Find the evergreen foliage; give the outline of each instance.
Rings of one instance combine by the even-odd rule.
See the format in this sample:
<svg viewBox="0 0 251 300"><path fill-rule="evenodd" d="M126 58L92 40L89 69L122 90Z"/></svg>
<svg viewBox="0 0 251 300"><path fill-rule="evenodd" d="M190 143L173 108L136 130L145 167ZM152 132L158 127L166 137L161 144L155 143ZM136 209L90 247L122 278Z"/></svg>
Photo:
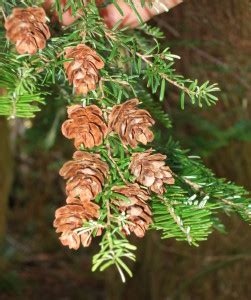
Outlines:
<svg viewBox="0 0 251 300"><path fill-rule="evenodd" d="M215 93L219 91L218 85L207 82L199 84L197 80L186 79L174 70L174 63L179 57L171 53L169 48L162 49L163 35L158 28L144 25L134 31L127 28L119 29L119 23L111 30L104 23L93 0L84 7L82 1L68 0L65 9L71 7L73 15L81 14L73 24L67 27L59 28L54 24L50 24L53 34L45 49L33 55L18 55L13 46L5 40L1 45L0 64L1 69L0 88L5 91L0 97L0 114L10 118L20 117L25 118L34 117L36 112L44 107L40 104L53 105L62 116L62 108L71 103L96 104L105 111L133 97L139 98L143 107L148 110L159 125L167 131L172 125L170 120L162 105L170 85L176 86L180 93L180 105L183 110L187 101L200 107L209 106L216 103L218 99ZM251 218L251 204L248 194L243 188L225 180L216 178L212 172L206 168L198 157L191 156L188 151L181 150L179 144L166 136L158 138L158 143L152 143L153 148L167 155L167 162L173 172L175 179L175 185L169 186L163 196L153 196L150 201L154 222L150 228L162 231L162 238L174 238L197 246L200 241L206 240L213 229L223 230L223 226L216 214L222 211L228 214L236 212L248 223ZM124 282L126 274L133 276L127 264L128 260L135 260L134 248L120 231L123 224L129 221L114 207L111 201L114 197L126 198L111 191L111 187L134 182L134 177L129 173L130 155L136 152L144 152L146 148L140 147L135 149L123 147L117 135L108 136L103 145L93 149L110 165L110 176L102 192L97 196L96 201L101 207L101 216L97 223L85 222L82 230L95 236L97 227L105 228L100 247L100 252L93 257L93 272L97 269L102 271L112 265L116 266ZM66 47L77 45L82 42L95 49L105 62L105 68L100 71L101 77L98 88L84 97L74 95L68 83L63 65L65 61L63 54ZM2 22L6 15L10 14L13 7L40 6L43 1L2 1ZM54 5L60 19L62 15L61 2L57 0ZM54 129L60 125L57 118L51 125ZM128 2L136 12L133 2L128 0ZM2 24L1 35L4 41L4 32ZM155 128L157 136L159 128ZM53 104L54 99L58 105ZM158 97L152 96L157 93Z"/></svg>

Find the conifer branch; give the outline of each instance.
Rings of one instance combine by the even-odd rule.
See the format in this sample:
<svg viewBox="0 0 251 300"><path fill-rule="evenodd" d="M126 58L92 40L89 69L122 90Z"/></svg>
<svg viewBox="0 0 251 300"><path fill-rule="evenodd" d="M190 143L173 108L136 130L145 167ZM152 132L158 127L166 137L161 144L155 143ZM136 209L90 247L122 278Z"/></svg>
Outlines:
<svg viewBox="0 0 251 300"><path fill-rule="evenodd" d="M179 89L183 91L189 95L189 96L191 95L191 91L183 85L182 85L168 77L167 75L163 73L159 73L160 76L167 81ZM136 55L139 57L151 67L155 66L154 65L149 58L153 57L153 55L144 55L138 52L136 52Z"/></svg>
<svg viewBox="0 0 251 300"><path fill-rule="evenodd" d="M64 10L71 8L73 14L79 17L70 27L56 31L58 35L50 39L44 20L40 20L40 27L33 28L25 14L20 14L14 23L23 25L28 23L33 29L30 33L33 39L28 44L20 29L17 33L26 47L18 47L13 32L9 32L10 43L2 36L0 64L2 71L0 82L0 87L6 90L5 94L0 96L0 114L8 116L32 117L48 91L57 94L57 106L49 100L47 105L55 105L54 115L68 104L72 104L68 109L68 119L63 123L62 132L65 137L72 140L75 148L73 159L65 163L59 172L66 180L67 203L56 211L54 225L61 234L60 238L63 244L75 249L79 248L81 242L86 248L94 235L102 235L99 253L93 257L93 271L98 269L102 271L112 265L116 266L124 282L126 273L132 276L126 260L135 261L135 247L128 242L127 235L133 233L141 238L149 228L161 230L163 238L175 238L197 246L199 242L205 240L215 227L220 227L220 221L215 215L220 209L228 212L236 211L248 222L251 218L250 199L244 189L221 179L217 179L198 159L190 156L171 140L167 143L156 126L155 131L160 138L154 142L154 133L150 128L155 123L154 118L167 129L171 127L170 119L159 102L148 92L150 87L152 94L158 94L160 102L164 100L167 82L181 91L181 105L184 109L185 95L191 99L192 104L207 105L215 104L218 99L214 93L219 91L218 85L207 82L199 86L197 80L187 79L177 73L173 67L174 61L178 57L170 52L169 48L163 49L160 40L164 35L160 30L144 24L139 30L129 31L117 27L110 29L104 24L94 0L84 6L82 1L68 0ZM4 1L2 8L4 16L12 14L12 8L17 5L16 1ZM39 5L37 1L22 1L17 3L24 7ZM61 1L56 0L55 7L60 18L63 13ZM25 51L29 53L20 55L15 52ZM128 0L128 4L135 9L133 2ZM150 147L160 151L153 154ZM40 43L32 43L40 38ZM41 116L47 113L41 110ZM1 35L5 34L3 29Z"/></svg>
<svg viewBox="0 0 251 300"><path fill-rule="evenodd" d="M235 209L239 209L243 210L246 214L247 216L250 215L250 221L251 219L251 213L249 209L247 209L246 205L245 205L242 203L234 203L234 202L227 199L221 198L220 197L220 201L221 201L229 206L233 206ZM208 194L203 191L203 187L197 184L186 178L183 178L183 179L187 185L188 184L195 192L198 192L205 197L206 197L210 198L209 194Z"/></svg>

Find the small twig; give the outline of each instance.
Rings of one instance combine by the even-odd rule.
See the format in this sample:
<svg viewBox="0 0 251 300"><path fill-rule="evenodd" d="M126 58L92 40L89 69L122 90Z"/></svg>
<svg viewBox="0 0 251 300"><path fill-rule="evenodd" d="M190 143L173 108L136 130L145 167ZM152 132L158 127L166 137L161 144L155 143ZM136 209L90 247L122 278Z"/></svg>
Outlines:
<svg viewBox="0 0 251 300"><path fill-rule="evenodd" d="M111 82L115 82L122 85L130 85L128 82L123 80L115 79L111 77L107 78L102 77L100 80L101 81Z"/></svg>
<svg viewBox="0 0 251 300"><path fill-rule="evenodd" d="M192 243L192 238L190 234L189 230L188 230L184 227L182 222L179 216L176 215L173 207L167 203L166 199L162 196L158 195L160 196L158 196L167 208L169 213L179 227L181 231L185 234L190 245L191 241Z"/></svg>
<svg viewBox="0 0 251 300"><path fill-rule="evenodd" d="M159 73L160 76L167 81L178 88L182 90L189 95L191 95L192 92L187 88L183 85L181 85L175 81L169 78L166 74L162 73ZM153 66L153 64L148 58L152 57L152 55L144 55L138 52L136 52L136 55L142 59L142 60L148 64L148 65ZM110 31L106 30L105 33L106 36L111 39L116 41L116 37L112 35Z"/></svg>
<svg viewBox="0 0 251 300"><path fill-rule="evenodd" d="M105 34L107 37L113 41L117 41L117 39L115 33L109 29L108 28L104 23Z"/></svg>
<svg viewBox="0 0 251 300"><path fill-rule="evenodd" d="M111 223L111 219L112 215L111 214L109 200L106 201L107 215L107 226L110 227Z"/></svg>
<svg viewBox="0 0 251 300"><path fill-rule="evenodd" d="M180 84L168 77L168 75L163 73L159 73L160 76L167 81L178 88L182 90L190 96L192 95L190 94L195 94L195 92L190 91L188 88L183 85ZM136 52L136 55L139 57L150 66L153 66L153 63L147 58L150 58L154 56L152 55L144 55L138 52ZM105 31L105 35L109 38L116 41L116 37L113 36L110 31Z"/></svg>
<svg viewBox="0 0 251 300"><path fill-rule="evenodd" d="M235 203L226 199L221 199L222 201L223 202L229 205L237 207L244 209L245 209L245 211L249 214L250 214L243 205L239 203Z"/></svg>
<svg viewBox="0 0 251 300"><path fill-rule="evenodd" d="M195 190L195 191L200 192L202 188L201 186L191 181L186 178L183 177L183 179L185 182L186 183ZM179 177L178 176L178 175L175 174L175 176Z"/></svg>
<svg viewBox="0 0 251 300"><path fill-rule="evenodd" d="M169 78L167 74L161 73L159 73L160 76L167 81L178 88L182 90L190 96L192 92L194 94L196 93L191 91L183 85L180 84L173 80ZM148 57L138 52L136 52L136 55L139 57L150 66L152 67L153 65L153 63L147 58Z"/></svg>
<svg viewBox="0 0 251 300"><path fill-rule="evenodd" d="M102 82L103 81L101 77L101 80L99 82L99 86L101 93L102 97L101 95L101 100L105 98L105 95Z"/></svg>
<svg viewBox="0 0 251 300"><path fill-rule="evenodd" d="M183 177L182 178L186 184L188 184L194 191L199 192L205 196L211 197L209 195L202 190L202 186L199 185ZM235 203L226 199L219 199L223 202L231 206L232 206L244 209L246 210L245 206L242 205L244 204L239 203ZM175 174L174 174L177 178L179 176Z"/></svg>
<svg viewBox="0 0 251 300"><path fill-rule="evenodd" d="M111 148L109 143L106 143L106 147L108 151L108 156L109 158L112 162L116 168L123 182L127 185L128 183L126 179L124 177L122 173L117 164L112 156L111 152Z"/></svg>
<svg viewBox="0 0 251 300"><path fill-rule="evenodd" d="M5 22L6 20L6 16L2 6L1 5L0 10L3 16Z"/></svg>

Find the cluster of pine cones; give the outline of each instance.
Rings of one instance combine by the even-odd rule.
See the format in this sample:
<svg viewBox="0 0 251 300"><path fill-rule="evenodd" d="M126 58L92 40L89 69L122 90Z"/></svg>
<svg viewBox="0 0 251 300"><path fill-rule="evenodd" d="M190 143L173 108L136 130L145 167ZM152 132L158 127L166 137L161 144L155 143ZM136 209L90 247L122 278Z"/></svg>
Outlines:
<svg viewBox="0 0 251 300"><path fill-rule="evenodd" d="M81 146L90 149L101 145L108 134L114 133L118 134L123 145L133 148L137 147L139 143L146 144L153 140L154 136L150 128L154 123L153 119L146 110L138 108L139 103L139 99L131 99L119 105L115 105L112 109L106 122L101 109L95 105L86 106L74 105L68 107L68 118L62 125L62 132L65 137L74 141L74 145L77 150L73 156L73 160L65 163L60 171L60 175L67 180L66 186L67 204L56 211L56 217L54 223L57 232L61 233L60 239L63 245L69 246L69 248L78 249L81 242L84 247L89 246L92 238L92 232L81 231L81 228L86 221L98 221L100 208L94 201L97 195L102 192L102 189L109 174L109 167L107 163L101 159L100 155L80 150ZM150 198L150 191L160 195L164 193L165 189L164 184L173 184L174 180L170 168L165 165L166 156L161 154L155 153L151 149L144 152L136 152L132 155L129 167L131 172L135 177L135 182L127 184L123 186L115 186L111 189L116 193L128 197L129 201L122 200L123 197L116 199L110 199L113 205L120 212L124 214L127 221L121 229L124 234L128 235L132 232L139 237L143 237L145 233L152 221L151 214L151 210L147 202ZM103 227L99 227L95 235L102 234Z"/></svg>
<svg viewBox="0 0 251 300"><path fill-rule="evenodd" d="M109 173L109 167L99 154L80 150L81 146L89 150L94 147L100 146L109 134L117 134L125 147L129 146L134 150L140 143L145 145L154 139L154 135L150 128L154 124L154 120L146 110L137 108L140 103L138 99L131 99L119 105L114 105L106 121L101 109L95 105L84 107L80 105L73 105L68 108L68 119L62 124L62 134L69 139L73 139L76 150L71 161L65 163L59 173L66 181L66 205L57 209L55 215L54 226L57 232L61 234L60 239L62 244L72 249L79 249L81 242L84 247L90 246L93 234L93 230L84 230L84 223L90 221L95 223L100 218L100 208L95 199L102 191ZM165 192L165 184L173 184L174 180L170 168L164 164L167 157L150 149L144 152L134 152L131 158L129 169L135 177L134 183L127 183L123 186L113 186L114 195L120 194L126 197L129 201L124 201L122 196L115 199L110 199L112 203L125 217L127 221L121 227L122 232L128 236L132 231L137 237L143 237L150 224L152 223L151 210L147 202L150 198L150 192L160 195ZM17 51L21 54L26 53L33 54L46 46L46 40L51 36L46 23L46 17L43 9L30 7L25 9L15 8L12 14L6 20L5 25L7 38L15 43ZM99 81L99 70L104 67L104 62L94 50L83 44L72 47L66 48L64 68L70 84L74 85L75 93L85 95L90 91L96 89L96 85ZM101 235L104 228L99 224L95 231L95 235Z"/></svg>

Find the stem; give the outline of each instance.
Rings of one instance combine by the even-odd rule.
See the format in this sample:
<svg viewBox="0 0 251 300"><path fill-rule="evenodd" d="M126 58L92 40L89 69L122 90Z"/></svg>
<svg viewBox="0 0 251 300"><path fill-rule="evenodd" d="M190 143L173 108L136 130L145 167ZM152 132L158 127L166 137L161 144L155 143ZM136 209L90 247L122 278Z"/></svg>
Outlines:
<svg viewBox="0 0 251 300"><path fill-rule="evenodd" d="M182 178L186 184L190 186L194 191L199 192L204 196L206 196L210 197L210 195L209 195L202 190L202 186L198 185L198 184L191 181L185 178ZM229 200L225 199L219 199L223 202L231 206L232 206L243 209L249 213L246 209L244 205L239 203L235 203ZM177 174L173 174L177 177L179 176Z"/></svg>
<svg viewBox="0 0 251 300"><path fill-rule="evenodd" d="M4 20L5 21L6 21L6 17L3 7L0 7L0 12L2 13Z"/></svg>
<svg viewBox="0 0 251 300"><path fill-rule="evenodd" d="M164 204L167 208L169 213L172 217L176 223L179 227L180 229L186 236L189 244L191 244L192 240L192 238L189 232L183 225L180 218L175 214L174 209L168 202L167 204L167 199L166 199L162 196L159 195L158 197Z"/></svg>
<svg viewBox="0 0 251 300"><path fill-rule="evenodd" d="M195 190L195 191L200 192L202 188L201 186L185 178L182 179L186 182L184 183L186 183ZM178 175L174 174L174 175L178 177Z"/></svg>
<svg viewBox="0 0 251 300"><path fill-rule="evenodd" d="M123 85L129 86L130 85L127 81L111 78L113 77L106 78L102 77L100 80L100 81L113 82Z"/></svg>
<svg viewBox="0 0 251 300"><path fill-rule="evenodd" d="M191 91L183 85L180 84L173 80L169 78L167 74L163 73L159 73L160 76L167 81L178 88L182 90L190 96L191 94L195 94L196 93ZM149 57L150 56L146 56L138 52L136 52L136 55L139 57L150 66L151 66L152 68L153 64L147 57Z"/></svg>
<svg viewBox="0 0 251 300"><path fill-rule="evenodd" d="M113 157L112 157L110 144L107 141L106 146L108 152L108 156L110 160L111 160L117 171L123 182L127 185L128 185L128 184L127 180L126 180L118 166Z"/></svg>
<svg viewBox="0 0 251 300"><path fill-rule="evenodd" d="M109 200L106 201L107 215L107 227L110 227L111 223L111 219L112 215L111 214Z"/></svg>
<svg viewBox="0 0 251 300"><path fill-rule="evenodd" d="M183 90L184 92L190 96L192 95L190 94L195 94L195 92L191 91L186 87L185 86L180 84L168 77L168 75L164 73L159 73L160 76L167 81L178 88L179 89ZM153 64L148 58L153 56L151 55L144 55L138 52L136 52L136 55L139 57L150 66L151 66L152 68ZM117 41L116 37L113 35L115 34L110 32L110 31L106 29L105 31L105 35L112 40ZM133 53L131 50L129 51L132 53Z"/></svg>

